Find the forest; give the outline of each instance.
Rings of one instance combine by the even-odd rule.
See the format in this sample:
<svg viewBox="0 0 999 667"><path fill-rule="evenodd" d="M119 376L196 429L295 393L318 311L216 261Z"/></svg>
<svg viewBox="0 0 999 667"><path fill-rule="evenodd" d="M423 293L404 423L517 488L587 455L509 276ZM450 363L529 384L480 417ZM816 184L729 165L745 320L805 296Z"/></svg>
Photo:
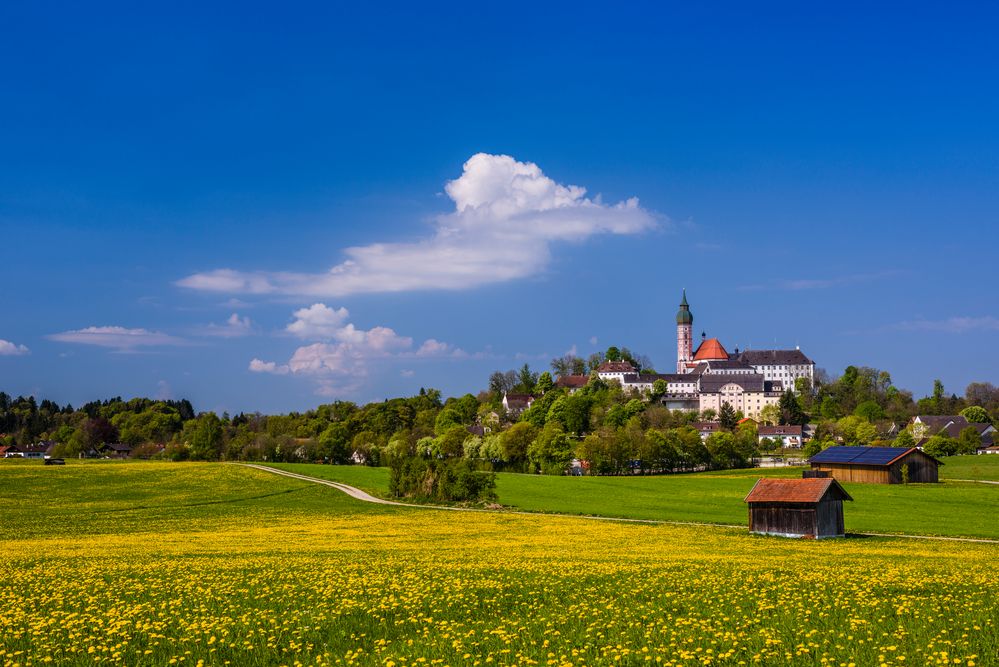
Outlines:
<svg viewBox="0 0 999 667"><path fill-rule="evenodd" d="M98 456L104 443L125 443L133 458L164 458L174 460L244 460L286 462L307 461L383 465L408 457L466 460L478 469L564 474L573 460L584 461L589 474L648 474L749 466L759 452L777 449L779 443L758 441L755 422L739 423L742 415L725 405L720 412L669 411L651 395L626 394L616 382L605 382L593 373L587 386L571 394L553 381L560 374L591 371L604 358L627 358L649 370L647 359L613 347L596 359L559 358L552 361L551 371L537 372L528 367L492 373L483 391L445 399L437 389L422 389L415 395L361 405L339 400L308 411L274 415L197 413L189 401L114 398L90 402L78 408L32 397L12 397L0 391L0 445L26 445L42 441L53 443L51 457ZM888 372L872 368L849 366L836 379L819 370L814 387L799 383L797 394L788 390L777 405L763 411L760 424L816 424L815 436L801 454L808 455L834 444L911 445L916 441L904 427L913 415L966 414L971 422L999 420L999 388L987 382L970 383L962 395L948 394L938 380L929 395L915 400L911 392L895 387ZM936 456L974 452L976 434L962 433L960 439L934 435L925 448ZM533 405L522 413L506 414L502 400L505 392L534 395ZM692 425L699 421L718 421L722 427L704 440Z"/></svg>

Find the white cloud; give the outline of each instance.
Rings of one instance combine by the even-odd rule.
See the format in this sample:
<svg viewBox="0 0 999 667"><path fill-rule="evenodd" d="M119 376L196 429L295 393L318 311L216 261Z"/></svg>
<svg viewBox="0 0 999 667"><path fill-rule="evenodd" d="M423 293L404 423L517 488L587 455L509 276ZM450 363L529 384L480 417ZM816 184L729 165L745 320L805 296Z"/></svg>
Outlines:
<svg viewBox="0 0 999 667"><path fill-rule="evenodd" d="M410 369L402 369L400 372L401 377L410 378L415 376L415 371Z"/></svg>
<svg viewBox="0 0 999 667"><path fill-rule="evenodd" d="M178 281L177 285L199 290L235 293L329 296L420 290L459 290L526 277L542 271L550 262L552 242L580 242L598 234L636 234L656 227L656 218L633 198L612 205L604 204L599 197L587 198L583 187L561 185L545 175L536 164L518 161L509 156L478 153L466 161L462 175L444 186L455 207L453 212L437 218L435 233L429 238L413 243L378 243L344 250L347 259L325 273L311 274L288 272L243 272L225 268L194 274Z"/></svg>
<svg viewBox="0 0 999 667"><path fill-rule="evenodd" d="M6 340L0 339L0 356L20 356L30 354L30 350L26 346L17 344Z"/></svg>
<svg viewBox="0 0 999 667"><path fill-rule="evenodd" d="M346 308L333 309L322 303L316 303L309 307L297 310L293 313L294 321L286 327L286 331L302 338L332 338L350 315Z"/></svg>
<svg viewBox="0 0 999 667"><path fill-rule="evenodd" d="M116 349L122 351L133 350L138 347L152 347L178 345L182 345L186 343L183 339L162 333L141 328L128 328L117 326L93 326L85 328L49 335L48 338L55 341L97 346Z"/></svg>
<svg viewBox="0 0 999 667"><path fill-rule="evenodd" d="M427 339L416 352L416 356L420 357L433 356L440 356L450 354L454 351L449 344L438 341L435 339Z"/></svg>
<svg viewBox="0 0 999 667"><path fill-rule="evenodd" d="M377 326L364 330L347 321L349 314L346 308L332 308L322 303L317 303L293 312L293 322L286 327L286 331L311 342L294 350L288 362L283 364L254 358L249 365L249 371L282 375L287 374L313 378L317 384L317 393L327 396L357 389L361 380L368 376L372 362L383 360L423 357L463 358L468 356L463 350L435 339L428 339L415 350L413 338L400 335L389 327Z"/></svg>
<svg viewBox="0 0 999 667"><path fill-rule="evenodd" d="M266 362L256 358L251 360L249 367L250 372L277 374L278 375L283 375L288 373L289 369L287 365L279 365L274 362Z"/></svg>
<svg viewBox="0 0 999 667"><path fill-rule="evenodd" d="M598 341L598 337L596 336L591 336L589 340L589 343L593 346L597 345Z"/></svg>
<svg viewBox="0 0 999 667"><path fill-rule="evenodd" d="M252 322L248 316L244 317L240 317L237 313L233 313L226 321L224 325L210 324L200 332L205 335L226 338L231 338L247 336L253 332Z"/></svg>
<svg viewBox="0 0 999 667"><path fill-rule="evenodd" d="M889 327L896 330L917 331L932 331L950 333L964 333L972 331L999 331L999 318L991 316L981 317L955 317L939 320L916 320L900 322Z"/></svg>

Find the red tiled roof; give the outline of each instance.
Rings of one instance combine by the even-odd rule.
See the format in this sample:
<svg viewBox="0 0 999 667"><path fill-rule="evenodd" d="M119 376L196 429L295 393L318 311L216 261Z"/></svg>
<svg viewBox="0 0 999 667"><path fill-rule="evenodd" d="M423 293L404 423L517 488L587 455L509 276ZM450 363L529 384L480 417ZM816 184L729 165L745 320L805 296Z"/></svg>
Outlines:
<svg viewBox="0 0 999 667"><path fill-rule="evenodd" d="M556 381L556 386L561 387L578 388L586 386L589 380L589 376L585 375L569 375L565 376L560 376Z"/></svg>
<svg viewBox="0 0 999 667"><path fill-rule="evenodd" d="M728 360L730 356L717 338L712 338L702 341L693 357L695 361L716 360Z"/></svg>
<svg viewBox="0 0 999 667"><path fill-rule="evenodd" d="M744 502L812 503L821 501L826 494L831 492L835 494L834 499L852 500L852 498L834 478L785 479L761 478L746 497Z"/></svg>
<svg viewBox="0 0 999 667"><path fill-rule="evenodd" d="M601 373L606 372L619 372L634 373L636 370L631 363L624 361L612 362L606 361L598 366L597 371Z"/></svg>

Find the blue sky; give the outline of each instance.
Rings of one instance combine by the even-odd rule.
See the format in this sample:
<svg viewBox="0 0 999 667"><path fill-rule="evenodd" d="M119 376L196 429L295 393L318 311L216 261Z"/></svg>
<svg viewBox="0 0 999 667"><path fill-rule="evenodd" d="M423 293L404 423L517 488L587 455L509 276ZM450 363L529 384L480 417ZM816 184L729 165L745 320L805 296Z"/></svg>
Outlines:
<svg viewBox="0 0 999 667"><path fill-rule="evenodd" d="M10 2L0 12L0 221L0 390L75 403L113 395L188 397L200 410L298 411L334 399L378 400L434 385L450 395L483 389L490 371L528 363L538 369L571 348L584 355L616 343L648 355L663 372L675 365L674 317L681 288L687 288L696 328L732 347L800 347L833 374L852 362L887 369L899 385L925 396L935 377L960 394L969 381L999 381L999 298L995 289L999 230L999 48L994 38L997 13L980 3L803 6L799 3L605 6L502 3L489 9L447 4L336 6L192 3L157 7Z"/></svg>

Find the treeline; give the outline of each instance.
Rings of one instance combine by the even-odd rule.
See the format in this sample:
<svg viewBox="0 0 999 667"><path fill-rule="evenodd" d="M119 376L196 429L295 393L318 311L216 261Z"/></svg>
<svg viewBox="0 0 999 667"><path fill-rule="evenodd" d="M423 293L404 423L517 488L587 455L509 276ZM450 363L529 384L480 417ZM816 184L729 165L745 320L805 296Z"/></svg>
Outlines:
<svg viewBox="0 0 999 667"><path fill-rule="evenodd" d="M492 373L487 390L445 400L436 389L421 389L418 395L362 405L340 400L305 412L277 415L196 413L190 402L116 398L88 403L80 408L0 393L0 444L26 445L45 439L56 443L53 456L72 457L91 454L103 443L124 443L132 448L132 457L204 460L311 461L381 465L414 457L430 460L463 460L480 470L564 473L573 461L584 462L576 471L592 474L643 474L749 466L759 450L777 449L777 441L758 442L755 424L739 426L741 415L726 404L720 412L670 411L653 395L626 393L617 382L603 382L594 373L585 387L573 393L556 386L552 372L534 372L526 365L519 369ZM962 397L947 393L938 381L931 395L915 400L910 392L895 388L887 371L850 366L835 380L818 371L814 388L803 382L760 415L762 424L816 424L816 435L805 454L835 444L906 444L912 435L900 430L914 414L969 414L969 421L994 421L999 415L999 389L988 383L971 383ZM973 450L975 443L970 433L957 438L935 436L930 449L941 455ZM503 394L513 391L534 396L533 404L522 412L504 412ZM565 356L551 362L557 371L594 368L597 361ZM719 422L720 430L704 440L691 425L698 420ZM612 347L602 359L628 358L642 365L641 356Z"/></svg>

